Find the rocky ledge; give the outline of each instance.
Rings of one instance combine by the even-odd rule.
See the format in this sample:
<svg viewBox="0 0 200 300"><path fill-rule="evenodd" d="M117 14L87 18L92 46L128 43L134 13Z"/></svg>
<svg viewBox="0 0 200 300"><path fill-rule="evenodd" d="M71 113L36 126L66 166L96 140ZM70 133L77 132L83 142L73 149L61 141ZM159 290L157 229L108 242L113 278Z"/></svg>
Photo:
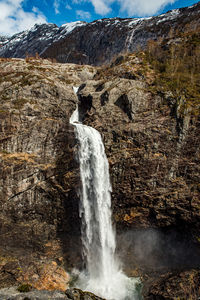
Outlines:
<svg viewBox="0 0 200 300"><path fill-rule="evenodd" d="M50 300L48 299L58 300L105 300L89 292L85 292L79 289L69 289L65 291L67 292L54 291L40 290L42 291L34 290L24 292L20 292L17 287L11 287L13 288L8 288L0 289L0 299L9 300Z"/></svg>

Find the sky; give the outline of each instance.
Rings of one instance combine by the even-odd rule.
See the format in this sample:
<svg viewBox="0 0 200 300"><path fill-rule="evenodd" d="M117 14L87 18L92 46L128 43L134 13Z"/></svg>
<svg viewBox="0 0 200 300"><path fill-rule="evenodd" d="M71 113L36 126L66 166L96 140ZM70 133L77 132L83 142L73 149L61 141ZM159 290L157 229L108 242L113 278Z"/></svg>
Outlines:
<svg viewBox="0 0 200 300"><path fill-rule="evenodd" d="M34 24L49 23L54 23L60 26L63 24L80 20L90 22L97 19L104 18L119 17L123 18L132 17L145 17L154 16L166 12L172 9L193 5L199 1L195 0L33 0L0 0L0 35L10 35L30 28L34 26Z"/></svg>

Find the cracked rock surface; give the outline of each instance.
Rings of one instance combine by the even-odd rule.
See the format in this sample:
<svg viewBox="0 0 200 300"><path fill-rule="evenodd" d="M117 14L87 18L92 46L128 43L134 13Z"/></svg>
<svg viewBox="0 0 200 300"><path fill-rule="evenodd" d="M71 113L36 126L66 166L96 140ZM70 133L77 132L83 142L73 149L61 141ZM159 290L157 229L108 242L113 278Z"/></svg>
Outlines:
<svg viewBox="0 0 200 300"><path fill-rule="evenodd" d="M83 123L96 128L102 135L109 162L113 190L112 194L113 216L117 229L118 251L123 261L125 272L131 276L141 276L144 286L145 299L162 299L154 297L180 297L188 299L188 290L196 297L199 293L198 284L200 261L199 231L200 225L199 169L200 129L199 116L193 116L187 111L180 116L180 104L169 93L161 94L151 93L149 86L154 75L152 70L146 65L142 75L142 59L133 54L112 66L97 68L85 65L63 64L52 63L47 60L33 59L0 59L0 242L0 287L4 288L25 282L30 283L34 288L65 291L70 280L68 273L75 265L78 269L82 264L80 234L80 221L78 209L80 184L79 167L76 157L78 147L73 128L69 123L69 119L77 104ZM76 96L73 91L73 86L80 87ZM186 288L181 291L183 283Z"/></svg>

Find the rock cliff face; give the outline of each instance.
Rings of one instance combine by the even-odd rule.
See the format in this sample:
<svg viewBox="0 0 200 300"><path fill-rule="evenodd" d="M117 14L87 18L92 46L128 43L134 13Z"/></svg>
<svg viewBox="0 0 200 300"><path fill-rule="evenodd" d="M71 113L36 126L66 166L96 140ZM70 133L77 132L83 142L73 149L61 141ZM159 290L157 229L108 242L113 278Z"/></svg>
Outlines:
<svg viewBox="0 0 200 300"><path fill-rule="evenodd" d="M176 37L177 30L182 32L187 31L199 25L200 15L200 2L190 7L173 10L159 16L145 19L122 19L118 18L98 20L90 23L80 22L81 21L65 24L59 28L54 24L49 24L35 25L31 30L19 33L5 40L5 38L0 39L0 57L6 57L25 58L26 54L33 55L37 52L42 58L51 58L63 63L69 62L72 63L98 65L109 62L117 55L122 52L126 53L145 47L148 40L155 40L170 36Z"/></svg>
<svg viewBox="0 0 200 300"><path fill-rule="evenodd" d="M181 103L169 93L153 94L149 87L153 80L154 73L150 67L145 67L145 78L142 69L142 58L131 54L126 60L119 59L109 68L96 68L88 66L53 64L46 60L1 60L0 95L0 114L1 118L0 137L1 141L0 156L1 160L0 193L0 277L1 287L12 285L17 282L30 282L33 287L66 290L67 272L72 265L81 266L80 249L80 223L78 213L79 166L76 160L77 143L73 129L69 124L69 118L77 103L84 123L92 126L101 132L104 142L110 166L110 171L113 188L112 196L113 210L113 217L117 225L119 244L119 254L126 250L125 270L131 275L141 275L145 284L145 299L158 299L162 296L168 299L175 297L187 297L187 293L181 290L181 283L189 287L192 279L196 296L199 292L197 285L199 274L196 269L200 266L199 257L200 250L199 241L200 216L199 209L199 137L200 129L199 116L188 113L180 114ZM148 228L157 228L167 235L170 230L174 230L180 239L178 255L173 253L178 247L170 248L173 238L168 239L169 261L176 260L180 253L187 253L184 260L178 262L173 269L169 262L161 269L161 254L156 247L148 252L140 251L145 244L139 239L137 244L142 246L135 248L128 234L136 230L144 230ZM147 267L140 253L146 253L149 258L154 250L158 268L155 261ZM157 239L157 235L139 233L147 243L146 249ZM79 86L78 99L73 92L72 86ZM173 292L173 285L178 279L179 283ZM185 249L188 243L192 251ZM195 263L191 261L194 253ZM63 284L61 278L65 278Z"/></svg>
<svg viewBox="0 0 200 300"><path fill-rule="evenodd" d="M100 131L103 135L109 161L113 187L113 198L115 217L116 221L128 227L137 226L149 227L150 225L161 227L176 225L183 229L183 226L191 227L198 235L200 217L198 208L199 194L199 142L197 138L200 133L199 122L198 118L192 118L188 113L183 117L181 126L176 113L171 111L170 106L175 99L171 99L169 95L155 96L144 90L147 88L144 82L138 80L122 79L117 78L105 81L104 80L88 82L85 88L80 91L80 97L85 99L92 94L93 100L87 122ZM98 85L101 85L101 91L96 92Z"/></svg>
<svg viewBox="0 0 200 300"><path fill-rule="evenodd" d="M69 125L69 118L76 105L77 100L72 89L72 83L80 84L81 78L93 76L94 68L83 69L78 66L70 65L53 65L48 62L32 61L27 62L20 60L9 61L1 60L0 89L1 93L0 102L0 115L1 119L0 136L1 143L0 154L0 202L1 210L0 214L1 234L0 257L1 267L0 271L1 285L4 285L4 281L12 282L20 278L22 273L26 277L27 271L23 262L27 258L26 266L32 259L36 262L35 269L28 271L36 286L37 285L38 271L37 259L31 258L39 251L44 257L43 265L49 274L49 262L44 260L47 257L55 259L62 255L62 250L69 247L70 241L68 241L67 232L72 236L80 236L79 228L78 205L76 190L79 183L76 175L78 166L74 159L74 136L73 129ZM12 249L16 250L13 258ZM22 261L18 261L19 256Z"/></svg>

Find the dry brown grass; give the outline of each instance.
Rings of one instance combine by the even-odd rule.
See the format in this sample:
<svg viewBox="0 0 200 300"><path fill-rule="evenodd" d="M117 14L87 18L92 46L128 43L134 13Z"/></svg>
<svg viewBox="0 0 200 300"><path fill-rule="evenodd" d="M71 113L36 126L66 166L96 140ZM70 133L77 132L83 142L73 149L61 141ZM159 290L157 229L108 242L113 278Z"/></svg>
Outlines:
<svg viewBox="0 0 200 300"><path fill-rule="evenodd" d="M34 164L35 162L35 158L38 156L35 154L31 154L24 152L8 153L4 152L0 152L0 156L2 159L2 160L15 162L17 163L26 162Z"/></svg>

